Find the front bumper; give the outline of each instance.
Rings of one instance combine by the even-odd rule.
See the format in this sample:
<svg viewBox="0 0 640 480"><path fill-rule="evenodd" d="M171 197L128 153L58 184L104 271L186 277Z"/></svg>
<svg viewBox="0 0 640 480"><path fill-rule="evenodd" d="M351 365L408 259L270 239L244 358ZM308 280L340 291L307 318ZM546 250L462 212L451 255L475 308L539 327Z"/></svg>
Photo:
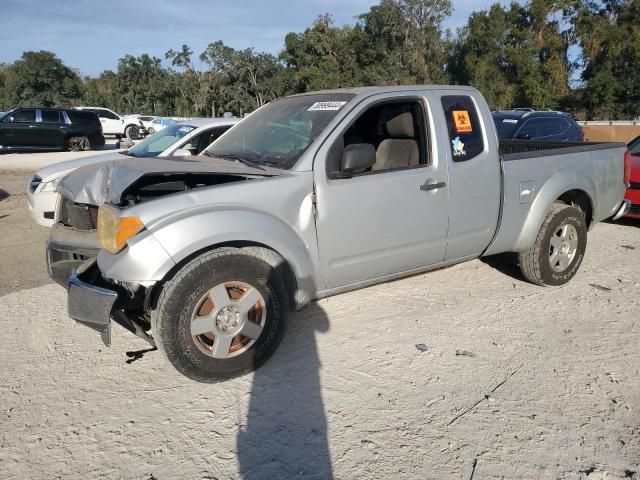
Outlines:
<svg viewBox="0 0 640 480"><path fill-rule="evenodd" d="M69 279L68 302L68 313L71 318L99 332L103 342L108 347L111 343L111 315L118 300L118 295L116 291L101 287L93 284L96 280L96 270L95 259L83 264L71 274Z"/></svg>
<svg viewBox="0 0 640 480"><path fill-rule="evenodd" d="M50 236L46 246L46 253L45 257L49 276L57 283L68 289L70 276L74 270L87 260L96 257L100 249L98 237L96 231L80 231L58 224L54 224L50 231Z"/></svg>
<svg viewBox="0 0 640 480"><path fill-rule="evenodd" d="M622 203L617 212L612 218L613 222L621 218L627 214L631 208L631 205L632 207L631 201L625 199Z"/></svg>
<svg viewBox="0 0 640 480"><path fill-rule="evenodd" d="M99 333L103 342L107 346L111 346L111 324L113 320L132 333L142 338L155 347L155 343L149 332L149 324L145 325L125 313L125 307L130 306L131 300L130 294L123 288L109 282L102 277L95 258L85 262L73 271L69 279L68 302L68 315L73 319L82 324L91 328Z"/></svg>
<svg viewBox="0 0 640 480"><path fill-rule="evenodd" d="M626 215L627 217L632 218L640 219L640 188L629 188L626 193L625 199L630 201L632 205L629 211Z"/></svg>
<svg viewBox="0 0 640 480"><path fill-rule="evenodd" d="M58 198L58 194L55 192L41 192L37 191L33 193L29 192L28 191L27 196L28 207L31 215L35 222L41 226L50 227L54 224L54 215Z"/></svg>

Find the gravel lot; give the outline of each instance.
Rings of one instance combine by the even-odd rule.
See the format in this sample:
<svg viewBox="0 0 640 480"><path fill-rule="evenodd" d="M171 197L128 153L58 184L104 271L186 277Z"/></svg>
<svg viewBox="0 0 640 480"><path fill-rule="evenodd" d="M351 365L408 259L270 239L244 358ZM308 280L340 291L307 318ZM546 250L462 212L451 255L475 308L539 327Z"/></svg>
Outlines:
<svg viewBox="0 0 640 480"><path fill-rule="evenodd" d="M0 172L0 199L0 359L0 479L102 478L157 479L314 478L512 478L587 479L640 478L640 274L640 223L599 224L590 234L585 263L573 281L561 288L542 288L525 283L503 258L477 261L323 300L294 315L284 341L272 359L253 375L216 385L195 384L178 375L157 352L145 352L146 343L115 327L113 349L102 347L98 335L66 318L65 291L47 280L44 270L43 249L47 231L31 222L23 193L30 172Z"/></svg>

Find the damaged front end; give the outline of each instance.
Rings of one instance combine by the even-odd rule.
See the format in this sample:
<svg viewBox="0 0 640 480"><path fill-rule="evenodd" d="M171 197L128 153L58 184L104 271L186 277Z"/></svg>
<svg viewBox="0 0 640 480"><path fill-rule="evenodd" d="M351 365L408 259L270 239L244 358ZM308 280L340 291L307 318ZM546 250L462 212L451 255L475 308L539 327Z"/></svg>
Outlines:
<svg viewBox="0 0 640 480"><path fill-rule="evenodd" d="M181 159L129 160L85 167L74 171L60 181L57 192L61 195L56 215L56 223L51 229L46 255L49 274L55 281L68 289L68 313L71 318L99 332L106 346L111 344L111 320L153 345L149 312L153 282L126 282L106 277L97 265L97 256L102 247L98 230L100 205L109 205L117 215L130 207L162 197L207 187L279 175L281 170L267 168L257 169L223 160L197 157L193 160ZM150 249L136 253L136 247L125 243L122 247L125 251L113 257L118 262L140 263L141 258L149 259ZM152 235L146 232L147 241L156 243ZM138 272L138 278L148 278Z"/></svg>
<svg viewBox="0 0 640 480"><path fill-rule="evenodd" d="M69 279L68 306L68 313L71 318L99 332L103 343L107 346L111 346L111 321L114 321L153 346L155 343L150 333L151 327L150 320L143 308L145 302L146 290L140 286L130 288L126 285L109 281L103 278L97 266L95 258L86 261L73 271Z"/></svg>

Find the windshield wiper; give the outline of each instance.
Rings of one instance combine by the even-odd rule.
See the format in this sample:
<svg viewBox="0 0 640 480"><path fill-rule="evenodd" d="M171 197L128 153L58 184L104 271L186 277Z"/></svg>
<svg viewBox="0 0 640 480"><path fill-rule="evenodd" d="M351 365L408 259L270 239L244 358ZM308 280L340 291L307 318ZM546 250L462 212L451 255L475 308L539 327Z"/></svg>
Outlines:
<svg viewBox="0 0 640 480"><path fill-rule="evenodd" d="M216 154L212 153L207 150L204 150L203 154L210 157L219 158L238 161L242 163L247 166L264 171L266 170L258 163L245 157L232 153L228 153Z"/></svg>

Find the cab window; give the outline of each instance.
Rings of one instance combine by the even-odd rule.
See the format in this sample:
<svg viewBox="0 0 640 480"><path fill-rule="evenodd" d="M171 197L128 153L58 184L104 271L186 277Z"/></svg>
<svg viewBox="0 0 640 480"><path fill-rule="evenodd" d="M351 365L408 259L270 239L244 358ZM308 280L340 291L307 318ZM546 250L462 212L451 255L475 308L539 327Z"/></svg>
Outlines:
<svg viewBox="0 0 640 480"><path fill-rule="evenodd" d="M476 107L471 97L459 95L453 96L443 96L441 100L446 120L449 136L449 144L454 162L459 162L471 160L485 150L484 138Z"/></svg>
<svg viewBox="0 0 640 480"><path fill-rule="evenodd" d="M330 178L345 178L340 170L343 152L351 146L358 148L365 146L375 153L375 162L372 166L354 172L350 172L349 176L378 173L418 167L429 163L426 145L426 135L422 103L418 100L406 100L387 102L374 105L362 113L348 128L339 140L333 145L327 160L327 170Z"/></svg>

